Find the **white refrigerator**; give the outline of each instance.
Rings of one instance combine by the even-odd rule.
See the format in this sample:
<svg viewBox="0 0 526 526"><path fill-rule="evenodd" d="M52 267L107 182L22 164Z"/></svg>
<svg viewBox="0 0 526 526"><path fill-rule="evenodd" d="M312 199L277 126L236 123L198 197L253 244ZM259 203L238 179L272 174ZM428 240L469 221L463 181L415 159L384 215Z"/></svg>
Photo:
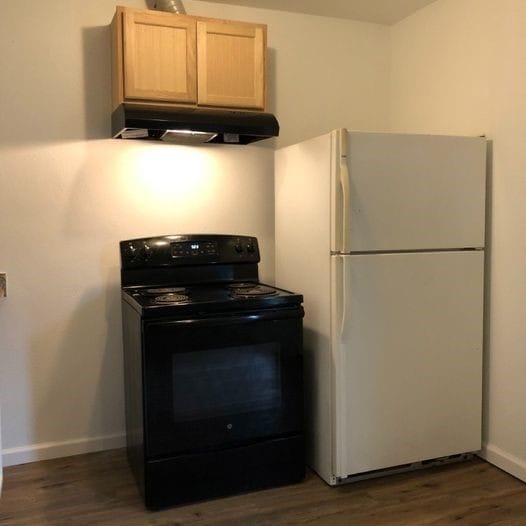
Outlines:
<svg viewBox="0 0 526 526"><path fill-rule="evenodd" d="M305 295L304 346L308 464L331 485L460 458L481 448L482 362L486 145L485 138L352 132L342 129L277 151L275 169L276 227L276 285Z"/></svg>

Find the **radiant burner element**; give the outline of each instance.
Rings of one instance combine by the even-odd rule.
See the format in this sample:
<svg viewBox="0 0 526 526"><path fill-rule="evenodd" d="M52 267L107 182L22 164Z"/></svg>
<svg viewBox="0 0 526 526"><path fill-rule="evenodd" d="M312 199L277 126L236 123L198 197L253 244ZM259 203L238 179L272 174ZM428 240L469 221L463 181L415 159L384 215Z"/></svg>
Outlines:
<svg viewBox="0 0 526 526"><path fill-rule="evenodd" d="M250 287L238 287L234 288L233 293L236 297L245 297L264 296L268 296L277 294L277 290L265 286L252 284Z"/></svg>
<svg viewBox="0 0 526 526"><path fill-rule="evenodd" d="M259 286L256 284L258 283L250 282L238 282L236 283L232 283L227 286L231 289L247 289Z"/></svg>
<svg viewBox="0 0 526 526"><path fill-rule="evenodd" d="M160 295L153 300L157 303L173 303L186 301L190 298L187 295L171 293L168 294Z"/></svg>
<svg viewBox="0 0 526 526"><path fill-rule="evenodd" d="M168 294L185 294L187 291L186 287L162 287L158 288L152 288L146 289L142 292L149 295Z"/></svg>

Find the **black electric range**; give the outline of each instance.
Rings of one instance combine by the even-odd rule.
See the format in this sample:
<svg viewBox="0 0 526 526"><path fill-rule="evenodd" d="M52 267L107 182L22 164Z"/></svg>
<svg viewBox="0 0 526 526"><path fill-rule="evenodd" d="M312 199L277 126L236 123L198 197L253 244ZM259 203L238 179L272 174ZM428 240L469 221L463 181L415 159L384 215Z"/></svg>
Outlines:
<svg viewBox="0 0 526 526"><path fill-rule="evenodd" d="M300 481L304 475L302 344L303 296L260 283L258 274L259 250L257 239L249 236L201 235L164 236L127 240L120 243L126 400L127 447L130 463L148 509Z"/></svg>

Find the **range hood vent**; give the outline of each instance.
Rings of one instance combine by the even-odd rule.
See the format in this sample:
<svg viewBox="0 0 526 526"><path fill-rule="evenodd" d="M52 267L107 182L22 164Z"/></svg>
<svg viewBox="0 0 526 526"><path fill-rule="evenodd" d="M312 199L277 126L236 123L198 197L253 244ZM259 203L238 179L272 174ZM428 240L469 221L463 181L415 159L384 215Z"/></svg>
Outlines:
<svg viewBox="0 0 526 526"><path fill-rule="evenodd" d="M237 144L243 145L279 135L279 125L274 115L267 113L247 111L221 110L197 108L159 107L124 103L117 107L112 116L112 134L114 138L142 140L160 140L177 144L191 144L214 143Z"/></svg>

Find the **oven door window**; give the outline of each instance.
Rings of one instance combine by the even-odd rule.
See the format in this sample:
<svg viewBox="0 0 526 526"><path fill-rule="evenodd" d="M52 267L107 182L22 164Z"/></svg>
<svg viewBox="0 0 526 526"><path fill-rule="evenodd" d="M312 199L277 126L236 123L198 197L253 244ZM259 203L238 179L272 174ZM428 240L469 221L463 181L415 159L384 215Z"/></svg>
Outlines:
<svg viewBox="0 0 526 526"><path fill-rule="evenodd" d="M281 387L280 346L274 342L222 348L193 352L173 353L172 358L172 396L173 417L175 421L186 421L206 419L274 409L279 410L282 398Z"/></svg>
<svg viewBox="0 0 526 526"><path fill-rule="evenodd" d="M148 323L145 328L144 360L146 377L144 394L146 425L145 447L148 458L225 447L301 432L303 415L301 350L301 318L275 319L261 319L257 317L241 316L219 319Z"/></svg>

